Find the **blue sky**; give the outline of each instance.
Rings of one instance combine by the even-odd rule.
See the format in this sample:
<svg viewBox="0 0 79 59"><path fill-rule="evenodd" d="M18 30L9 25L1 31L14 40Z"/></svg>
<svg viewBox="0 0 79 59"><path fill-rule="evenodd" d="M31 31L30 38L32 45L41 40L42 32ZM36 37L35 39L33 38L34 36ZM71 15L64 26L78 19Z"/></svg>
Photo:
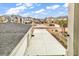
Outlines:
<svg viewBox="0 0 79 59"><path fill-rule="evenodd" d="M51 16L55 17L68 15L68 4L62 3L0 3L0 15L8 15L15 14L16 15L27 16L25 17L29 16L39 18L43 18Z"/></svg>

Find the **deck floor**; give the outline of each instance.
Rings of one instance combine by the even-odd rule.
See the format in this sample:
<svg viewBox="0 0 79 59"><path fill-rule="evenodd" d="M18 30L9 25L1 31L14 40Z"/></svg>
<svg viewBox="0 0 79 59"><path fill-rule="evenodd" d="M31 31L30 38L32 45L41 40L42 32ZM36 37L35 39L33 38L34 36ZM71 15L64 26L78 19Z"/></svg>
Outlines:
<svg viewBox="0 0 79 59"><path fill-rule="evenodd" d="M33 35L34 33L34 37L32 37L29 43L29 46L26 51L25 55L28 56L41 56L39 55L43 56L45 56L49 55L47 56L61 55L66 55L66 50L54 37L45 29L35 29Z"/></svg>

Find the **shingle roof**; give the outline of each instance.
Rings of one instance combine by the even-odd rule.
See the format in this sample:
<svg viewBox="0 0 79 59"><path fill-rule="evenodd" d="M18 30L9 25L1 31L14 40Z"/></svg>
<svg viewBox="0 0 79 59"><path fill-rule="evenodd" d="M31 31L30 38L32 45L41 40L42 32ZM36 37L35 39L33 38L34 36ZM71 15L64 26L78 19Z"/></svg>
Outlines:
<svg viewBox="0 0 79 59"><path fill-rule="evenodd" d="M1 56L5 55L3 56L8 55L11 53L11 52L19 42L28 31L30 29L31 25L21 24L7 23L5 24L0 24L0 56L3 55Z"/></svg>

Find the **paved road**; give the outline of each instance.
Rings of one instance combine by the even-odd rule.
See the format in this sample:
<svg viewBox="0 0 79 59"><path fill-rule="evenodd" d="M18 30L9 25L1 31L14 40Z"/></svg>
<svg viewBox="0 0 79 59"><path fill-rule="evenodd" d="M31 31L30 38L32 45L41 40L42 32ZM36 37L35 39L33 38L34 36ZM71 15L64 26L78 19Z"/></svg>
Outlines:
<svg viewBox="0 0 79 59"><path fill-rule="evenodd" d="M33 34L36 36L32 37L32 38L29 43L29 47L28 47L25 55L35 56L38 55L65 55L66 54L66 50L54 37L45 29L35 29Z"/></svg>

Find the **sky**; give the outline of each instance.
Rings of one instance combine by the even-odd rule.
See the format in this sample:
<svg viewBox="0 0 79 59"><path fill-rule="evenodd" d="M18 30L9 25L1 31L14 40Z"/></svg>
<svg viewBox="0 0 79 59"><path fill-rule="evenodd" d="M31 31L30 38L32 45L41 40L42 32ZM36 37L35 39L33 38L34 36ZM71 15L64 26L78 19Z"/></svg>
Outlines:
<svg viewBox="0 0 79 59"><path fill-rule="evenodd" d="M13 15L11 14L16 15L20 15L26 17L31 16L29 17L41 18L50 17L50 16L54 17L63 16L67 16L68 14L68 4L66 3L0 3L0 15Z"/></svg>

